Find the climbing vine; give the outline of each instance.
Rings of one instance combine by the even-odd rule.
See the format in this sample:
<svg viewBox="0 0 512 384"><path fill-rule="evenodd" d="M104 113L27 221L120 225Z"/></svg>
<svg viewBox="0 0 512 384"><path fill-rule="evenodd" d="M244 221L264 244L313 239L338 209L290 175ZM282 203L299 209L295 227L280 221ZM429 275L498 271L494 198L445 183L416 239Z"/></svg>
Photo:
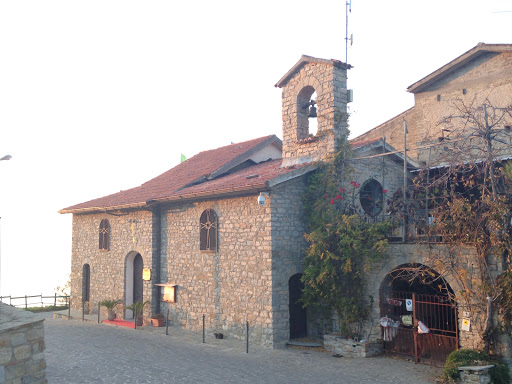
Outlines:
<svg viewBox="0 0 512 384"><path fill-rule="evenodd" d="M366 297L364 293L368 268L373 263L378 261L387 248L388 243L386 237L392 227L391 222L368 222L364 220L364 214L358 203L361 183L353 179L353 172L348 165L350 150L347 142L343 141L340 145L341 149L331 160L321 164L314 174L310 176L308 187L303 198L309 230L305 237L309 244L304 261L304 273L302 279L304 286L302 301L305 306L322 309L329 314L334 310L338 318L340 331L345 334L356 333L358 328L367 317L372 301L370 297Z"/></svg>
<svg viewBox="0 0 512 384"><path fill-rule="evenodd" d="M425 243L442 243L442 248L429 246L426 262L434 267L443 276L449 276L458 289L454 293L459 308L469 313L480 313L485 315L485 321L475 329L480 332L487 351L492 349L495 333L503 325L512 326L512 225L511 217L512 207L512 169L510 164L504 164L509 155L511 138L510 127L505 125L512 117L512 105L504 107L495 107L487 100L485 104L479 105L473 104L467 105L462 101L455 101L454 108L456 113L443 119L440 123L443 132L449 132L449 136L436 139L443 142L443 147L439 150L437 162L443 166L423 170L415 179L413 185L404 193L399 189L387 203L389 214L399 216L422 232ZM411 268L402 275L411 281L421 276L422 271L418 268Z"/></svg>

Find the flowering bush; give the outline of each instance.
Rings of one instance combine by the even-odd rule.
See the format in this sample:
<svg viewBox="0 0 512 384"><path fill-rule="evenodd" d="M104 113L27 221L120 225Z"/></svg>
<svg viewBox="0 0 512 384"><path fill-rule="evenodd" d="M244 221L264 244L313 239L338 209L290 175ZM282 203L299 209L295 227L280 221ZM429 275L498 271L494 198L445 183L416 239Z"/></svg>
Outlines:
<svg viewBox="0 0 512 384"><path fill-rule="evenodd" d="M362 213L360 207L356 204L360 191L361 184L353 180L349 182L347 176L350 172L344 160L346 156L342 150L332 161L321 166L317 170L309 179L309 186L303 198L310 231L305 237L309 244L306 253L302 280L305 286L302 299L303 305L322 309L329 315L333 309L337 315L341 332L353 332L355 327L367 317L372 299L364 297L364 285L369 264L378 261L387 248L386 234L391 230L391 223L366 223L358 218Z"/></svg>

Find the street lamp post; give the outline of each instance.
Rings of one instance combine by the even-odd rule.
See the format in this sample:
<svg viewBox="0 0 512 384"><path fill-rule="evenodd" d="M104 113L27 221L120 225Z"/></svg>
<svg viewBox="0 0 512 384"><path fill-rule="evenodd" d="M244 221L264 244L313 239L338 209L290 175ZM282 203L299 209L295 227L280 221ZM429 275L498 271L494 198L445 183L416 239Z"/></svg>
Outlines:
<svg viewBox="0 0 512 384"><path fill-rule="evenodd" d="M1 296L1 226L0 228L0 298ZM10 155L6 155L1 158L0 157L0 161L7 160L9 160L13 157ZM1 221L1 216L0 219Z"/></svg>

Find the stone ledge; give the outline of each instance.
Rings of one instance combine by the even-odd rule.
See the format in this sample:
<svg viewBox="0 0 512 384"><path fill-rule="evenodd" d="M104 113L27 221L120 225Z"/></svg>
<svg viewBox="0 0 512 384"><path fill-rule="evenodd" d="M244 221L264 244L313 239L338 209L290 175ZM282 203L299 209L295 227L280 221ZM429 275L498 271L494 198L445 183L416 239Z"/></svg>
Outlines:
<svg viewBox="0 0 512 384"><path fill-rule="evenodd" d="M354 357L365 358L378 355L382 353L382 343L372 342L368 342L362 343L355 340L349 340L333 334L326 334L323 341L324 347L326 350L345 357Z"/></svg>
<svg viewBox="0 0 512 384"><path fill-rule="evenodd" d="M494 367L494 365L488 365L486 366L463 366L458 368L458 370L462 371L477 372L484 372Z"/></svg>

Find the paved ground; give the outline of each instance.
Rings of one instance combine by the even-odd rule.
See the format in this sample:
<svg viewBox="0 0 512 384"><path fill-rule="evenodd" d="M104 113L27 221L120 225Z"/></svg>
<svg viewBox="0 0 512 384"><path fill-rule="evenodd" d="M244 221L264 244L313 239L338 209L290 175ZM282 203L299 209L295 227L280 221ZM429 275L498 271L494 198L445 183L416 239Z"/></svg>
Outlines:
<svg viewBox="0 0 512 384"><path fill-rule="evenodd" d="M169 328L169 336L164 335L165 329L137 330L94 323L96 322L46 318L45 323L47 378L49 383L110 383L114 384L145 383L313 383L390 383L397 384L414 382L416 384L433 383L440 374L440 369L389 358L380 357L364 359L336 358L325 352L297 349L271 350L250 345L249 355L245 353L245 343L235 340L219 340L209 337L204 345L200 334Z"/></svg>

